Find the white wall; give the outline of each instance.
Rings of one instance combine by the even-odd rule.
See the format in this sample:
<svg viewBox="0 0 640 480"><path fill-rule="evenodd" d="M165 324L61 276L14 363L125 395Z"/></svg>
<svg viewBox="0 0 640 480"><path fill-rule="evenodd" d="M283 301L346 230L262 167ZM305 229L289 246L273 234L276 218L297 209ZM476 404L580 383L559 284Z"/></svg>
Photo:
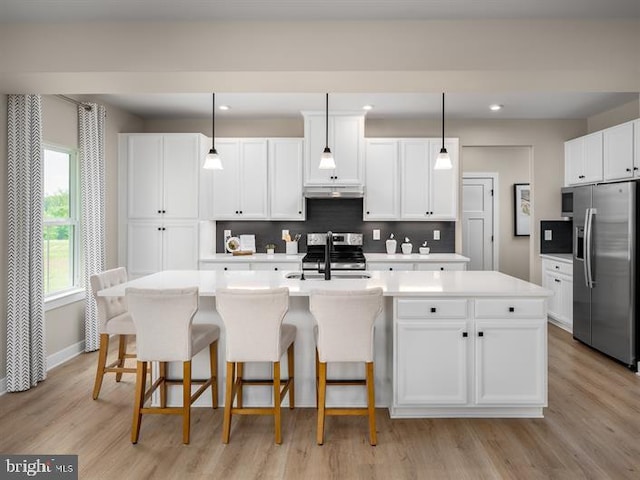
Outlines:
<svg viewBox="0 0 640 480"><path fill-rule="evenodd" d="M588 130L589 133L597 131L635 119L640 118L640 94L639 98L613 109L605 111L587 118Z"/></svg>

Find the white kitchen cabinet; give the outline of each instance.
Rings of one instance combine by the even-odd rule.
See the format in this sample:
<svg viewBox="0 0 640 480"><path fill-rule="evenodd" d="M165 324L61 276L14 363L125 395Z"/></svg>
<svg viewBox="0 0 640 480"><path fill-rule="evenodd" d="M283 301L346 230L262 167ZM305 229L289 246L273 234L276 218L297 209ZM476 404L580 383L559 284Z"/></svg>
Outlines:
<svg viewBox="0 0 640 480"><path fill-rule="evenodd" d="M398 141L391 139L367 139L365 153L365 175L364 220L396 220L399 215L398 174Z"/></svg>
<svg viewBox="0 0 640 480"><path fill-rule="evenodd" d="M329 146L334 157L337 169L331 170L318 169L321 155L326 145L326 118L325 113L315 112L304 112L304 153L305 163L304 186L363 185L364 141L364 114L330 114L328 121L328 136Z"/></svg>
<svg viewBox="0 0 640 480"><path fill-rule="evenodd" d="M251 270L268 271L301 271L301 266L300 262L251 262Z"/></svg>
<svg viewBox="0 0 640 480"><path fill-rule="evenodd" d="M121 165L127 170L127 217L133 219L156 218L174 219L198 219L199 182L200 165L206 140L201 134L129 134L121 135Z"/></svg>
<svg viewBox="0 0 640 480"><path fill-rule="evenodd" d="M421 263L416 263L415 269L421 271L459 271L466 270L466 262L423 262Z"/></svg>
<svg viewBox="0 0 640 480"><path fill-rule="evenodd" d="M250 270L251 264L247 262L236 262L231 261L229 262L200 262L199 269L202 270L229 271L246 271Z"/></svg>
<svg viewBox="0 0 640 480"><path fill-rule="evenodd" d="M153 273L164 270L192 270L198 268L198 223L194 221L146 221L129 221L127 229L128 244L127 268L130 275L134 277Z"/></svg>
<svg viewBox="0 0 640 480"><path fill-rule="evenodd" d="M414 263L408 262L366 262L367 270L374 271L411 271L415 269Z"/></svg>
<svg viewBox="0 0 640 480"><path fill-rule="evenodd" d="M565 185L575 185L603 181L603 132L596 132L591 134L565 142Z"/></svg>
<svg viewBox="0 0 640 480"><path fill-rule="evenodd" d="M445 145L450 155L453 166L451 170L437 170L433 168L442 143L436 139L402 139L400 145L400 219L407 220L446 220L455 221L457 214L457 201L459 185L458 172L458 139L445 139Z"/></svg>
<svg viewBox="0 0 640 480"><path fill-rule="evenodd" d="M558 261L546 258L542 259L542 286L552 291L554 295L548 299L548 315L551 322L572 333L573 313L573 280L572 265L570 262Z"/></svg>
<svg viewBox="0 0 640 480"><path fill-rule="evenodd" d="M223 139L216 142L216 148L221 158L224 169L213 171L213 219L254 220L267 218L267 139Z"/></svg>
<svg viewBox="0 0 640 480"><path fill-rule="evenodd" d="M399 261L395 262L381 261L367 261L367 270L374 271L411 271L415 270L420 271L453 271L466 270L466 262L458 261L441 261L437 262L431 261Z"/></svg>
<svg viewBox="0 0 640 480"><path fill-rule="evenodd" d="M301 271L301 266L300 262L285 262L281 261L265 262L253 262L238 260L234 261L220 262L200 262L199 267L200 270L233 271L246 271L250 270L263 271Z"/></svg>
<svg viewBox="0 0 640 480"><path fill-rule="evenodd" d="M604 181L623 179L629 179L633 178L639 166L634 166L634 133L633 122L628 122L623 124L608 128L603 131L603 154L604 176Z"/></svg>
<svg viewBox="0 0 640 480"><path fill-rule="evenodd" d="M269 150L269 173L269 218L275 220L305 220L305 204L303 196L303 139L297 138L275 138L268 140Z"/></svg>

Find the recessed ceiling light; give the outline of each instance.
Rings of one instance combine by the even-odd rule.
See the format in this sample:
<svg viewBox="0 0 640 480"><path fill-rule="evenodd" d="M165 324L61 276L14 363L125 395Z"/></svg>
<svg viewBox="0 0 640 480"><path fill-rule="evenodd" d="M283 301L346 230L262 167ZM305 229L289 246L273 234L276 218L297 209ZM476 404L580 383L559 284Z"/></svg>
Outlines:
<svg viewBox="0 0 640 480"><path fill-rule="evenodd" d="M491 111L498 111L502 109L503 107L503 105L499 104L493 104L489 106L489 107Z"/></svg>
<svg viewBox="0 0 640 480"><path fill-rule="evenodd" d="M374 108L373 105L371 105L367 104L369 105L365 105L361 108L364 110L368 111L373 109Z"/></svg>
<svg viewBox="0 0 640 480"><path fill-rule="evenodd" d="M219 108L221 110L227 111L225 110L230 110L230 106L226 105L220 105Z"/></svg>

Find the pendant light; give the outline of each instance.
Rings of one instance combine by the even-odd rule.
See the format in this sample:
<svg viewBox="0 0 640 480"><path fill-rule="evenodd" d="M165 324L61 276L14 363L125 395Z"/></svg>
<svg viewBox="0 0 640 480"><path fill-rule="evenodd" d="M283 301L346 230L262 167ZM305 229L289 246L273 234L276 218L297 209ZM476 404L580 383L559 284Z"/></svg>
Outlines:
<svg viewBox="0 0 640 480"><path fill-rule="evenodd" d="M336 168L335 160L328 145L328 93L326 93L326 111L325 109L326 123L325 127L326 139L325 148L321 156L319 167L319 169L327 170Z"/></svg>
<svg viewBox="0 0 640 480"><path fill-rule="evenodd" d="M215 92L212 95L212 147L207 155L206 154L205 161L203 167L204 169L219 170L223 170L224 168L221 162L221 160L215 148Z"/></svg>
<svg viewBox="0 0 640 480"><path fill-rule="evenodd" d="M445 101L445 94L443 91L442 96L442 147L438 156L437 157L434 167L435 170L444 170L453 168L451 160L449 155L445 147L445 140L444 125L445 119L444 115Z"/></svg>

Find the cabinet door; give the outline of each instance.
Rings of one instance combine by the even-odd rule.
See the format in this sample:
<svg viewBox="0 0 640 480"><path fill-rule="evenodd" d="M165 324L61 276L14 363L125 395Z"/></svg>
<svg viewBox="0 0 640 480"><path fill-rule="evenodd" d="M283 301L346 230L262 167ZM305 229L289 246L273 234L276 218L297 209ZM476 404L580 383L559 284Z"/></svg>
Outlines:
<svg viewBox="0 0 640 480"><path fill-rule="evenodd" d="M414 264L410 262L367 262L367 270L374 271L410 271L414 270Z"/></svg>
<svg viewBox="0 0 640 480"><path fill-rule="evenodd" d="M364 220L394 220L398 218L398 191L397 187L398 153L398 142L394 140L375 140L371 139L366 142L365 169L365 179Z"/></svg>
<svg viewBox="0 0 640 480"><path fill-rule="evenodd" d="M216 149L221 159L224 170L213 170L213 190L212 194L213 202L213 211L214 219L237 219L239 208L239 190L240 156L239 141L235 140L224 140L222 141L216 141Z"/></svg>
<svg viewBox="0 0 640 480"><path fill-rule="evenodd" d="M636 120L634 123L634 171L636 177L640 176L640 120Z"/></svg>
<svg viewBox="0 0 640 480"><path fill-rule="evenodd" d="M200 262L200 270L228 271L246 271L250 270L250 263L243 261L235 261L231 262Z"/></svg>
<svg viewBox="0 0 640 480"><path fill-rule="evenodd" d="M301 271L301 266L299 262L255 262L251 264L251 270L262 271Z"/></svg>
<svg viewBox="0 0 640 480"><path fill-rule="evenodd" d="M429 211L428 200L429 156L429 140L404 140L400 142L400 172L401 178L400 187L401 197L400 206L402 219L427 220Z"/></svg>
<svg viewBox="0 0 640 480"><path fill-rule="evenodd" d="M629 122L624 124L606 129L603 133L604 176L604 180L626 179L634 177L633 140L633 123Z"/></svg>
<svg viewBox="0 0 640 480"><path fill-rule="evenodd" d="M394 375L395 404L400 405L464 404L468 403L468 361L469 343L472 339L466 320L430 321L426 320L412 321L398 320L396 326L396 363ZM465 331L468 336L464 336Z"/></svg>
<svg viewBox="0 0 640 480"><path fill-rule="evenodd" d="M305 214L302 186L303 182L303 139L269 139L269 180L270 218L281 220L304 220Z"/></svg>
<svg viewBox="0 0 640 480"><path fill-rule="evenodd" d="M562 293L561 298L562 303L560 307L560 313L564 323L572 332L573 320L573 281L572 277L563 277L561 283L561 287Z"/></svg>
<svg viewBox="0 0 640 480"><path fill-rule="evenodd" d="M240 198L239 207L240 215L238 219L246 220L253 219L267 219L267 141L263 139L256 139L254 140L242 140L240 144L241 166L240 177Z"/></svg>
<svg viewBox="0 0 640 480"><path fill-rule="evenodd" d="M453 168L448 170L435 170L433 167L442 146L442 142L437 140L430 140L429 202L430 220L450 220L455 221L457 217L457 202L459 186L458 167L458 139L445 139L445 146L450 156Z"/></svg>
<svg viewBox="0 0 640 480"><path fill-rule="evenodd" d="M162 135L132 135L127 137L128 201L128 218L150 218L159 217L163 208L162 187L162 169L163 139Z"/></svg>
<svg viewBox="0 0 640 480"><path fill-rule="evenodd" d="M333 142L330 146L334 154L336 164L335 179L334 183L342 185L362 185L363 181L362 174L362 165L364 142L364 116L332 116L333 132Z"/></svg>
<svg viewBox="0 0 640 480"><path fill-rule="evenodd" d="M187 218L198 219L198 201L200 161L199 155L201 151L199 138L197 134L164 135L163 160L163 218Z"/></svg>
<svg viewBox="0 0 640 480"><path fill-rule="evenodd" d="M304 148L305 166L305 185L329 185L333 184L332 176L336 175L335 170L322 170L318 168L319 166L321 155L325 147L325 115L305 115L304 138L305 144ZM329 121L329 145L335 155L333 144L333 120L330 116Z"/></svg>
<svg viewBox="0 0 640 480"><path fill-rule="evenodd" d="M134 277L154 273L162 270L162 225L158 222L135 222L129 222L127 227L128 241L127 264L127 269L130 275Z"/></svg>
<svg viewBox="0 0 640 480"><path fill-rule="evenodd" d="M423 271L457 271L466 270L466 263L462 262L420 262L416 264L416 270Z"/></svg>
<svg viewBox="0 0 640 480"><path fill-rule="evenodd" d="M546 319L538 320L476 320L475 349L476 386L475 390L476 402L481 405L545 405L547 400L546 382L547 374L546 341Z"/></svg>
<svg viewBox="0 0 640 480"><path fill-rule="evenodd" d="M581 183L583 181L581 177L583 174L583 149L584 143L582 138L578 138L565 142L565 186L577 184Z"/></svg>
<svg viewBox="0 0 640 480"><path fill-rule="evenodd" d="M197 222L164 222L162 233L162 247L163 257L162 270L196 270L198 267L198 226Z"/></svg>
<svg viewBox="0 0 640 480"><path fill-rule="evenodd" d="M583 149L583 173L584 177L581 182L591 183L603 180L603 132L597 132L583 137L584 144Z"/></svg>
<svg viewBox="0 0 640 480"><path fill-rule="evenodd" d="M543 270L543 287L553 291L553 296L548 298L547 305L548 315L555 319L561 315L563 301L562 297L563 293L561 286L562 282L558 275L551 271Z"/></svg>

